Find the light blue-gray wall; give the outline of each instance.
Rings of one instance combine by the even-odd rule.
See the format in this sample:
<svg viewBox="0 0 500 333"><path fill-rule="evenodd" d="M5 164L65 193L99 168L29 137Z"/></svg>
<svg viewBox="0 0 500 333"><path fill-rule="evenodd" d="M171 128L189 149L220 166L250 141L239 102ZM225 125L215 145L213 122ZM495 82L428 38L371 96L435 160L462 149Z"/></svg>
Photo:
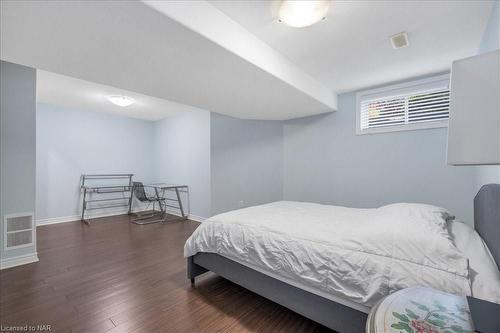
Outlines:
<svg viewBox="0 0 500 333"><path fill-rule="evenodd" d="M478 50L478 54L484 53L500 49L500 1L495 1L486 29L484 33ZM500 166L478 166L476 170L476 189L479 189L483 185L489 183L500 183Z"/></svg>
<svg viewBox="0 0 500 333"><path fill-rule="evenodd" d="M4 251L3 218L5 214L22 213L30 213L35 212L36 136L36 73L35 69L7 62L1 61L0 68L0 176L0 259L4 259L36 253L36 234L33 246Z"/></svg>
<svg viewBox="0 0 500 333"><path fill-rule="evenodd" d="M308 201L353 207L375 207L396 202L415 202L431 204L445 207L470 224L472 220L472 199L474 195L474 168L461 168L446 166L446 148L447 132L446 128L385 133L368 135L356 135L356 93L347 93L339 96L339 108L335 113L286 121L284 128L284 200Z"/></svg>
<svg viewBox="0 0 500 333"><path fill-rule="evenodd" d="M283 176L283 122L259 121L238 119L202 110L183 113L154 123L154 180L187 184L190 188L190 206L191 214L204 218L241 207L265 203L282 199Z"/></svg>
<svg viewBox="0 0 500 333"><path fill-rule="evenodd" d="M152 122L102 113L89 110L77 110L43 104L39 104L37 112L37 166L36 170L37 180L36 192L37 196L37 220L41 220L57 218L77 218L81 211L80 175L86 173L90 174L115 173L134 173L134 179L150 182L153 177L153 126Z"/></svg>
<svg viewBox="0 0 500 333"><path fill-rule="evenodd" d="M150 162L153 166L155 181L189 185L190 199L190 214L205 218L210 216L210 112L203 110L192 110L158 121L154 123L154 156Z"/></svg>
<svg viewBox="0 0 500 333"><path fill-rule="evenodd" d="M215 113L211 113L211 181L212 215L242 207L283 200L283 122L273 121L243 120L222 115Z"/></svg>
<svg viewBox="0 0 500 333"><path fill-rule="evenodd" d="M496 50L500 48L500 1L495 1L484 33L480 42L478 54Z"/></svg>
<svg viewBox="0 0 500 333"><path fill-rule="evenodd" d="M43 104L39 104L37 115L38 126L37 139L37 219L43 221L77 219L81 211L81 195L78 182L82 173L134 173L134 179L145 183L158 182L183 183L190 185L190 203L191 213L203 217L210 217L210 115L208 111L196 111L188 112L156 122L116 116L90 110L77 110ZM117 211L115 210L98 211L104 214Z"/></svg>

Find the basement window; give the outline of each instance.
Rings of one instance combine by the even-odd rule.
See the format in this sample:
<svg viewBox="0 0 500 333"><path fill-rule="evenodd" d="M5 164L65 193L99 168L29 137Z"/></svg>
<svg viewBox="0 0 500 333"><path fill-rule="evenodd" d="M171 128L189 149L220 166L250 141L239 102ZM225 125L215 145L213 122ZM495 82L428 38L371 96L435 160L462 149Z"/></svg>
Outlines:
<svg viewBox="0 0 500 333"><path fill-rule="evenodd" d="M449 82L449 74L388 86L382 88L363 91L357 94L357 119L356 134L365 134L444 127L448 127L450 97Z"/></svg>

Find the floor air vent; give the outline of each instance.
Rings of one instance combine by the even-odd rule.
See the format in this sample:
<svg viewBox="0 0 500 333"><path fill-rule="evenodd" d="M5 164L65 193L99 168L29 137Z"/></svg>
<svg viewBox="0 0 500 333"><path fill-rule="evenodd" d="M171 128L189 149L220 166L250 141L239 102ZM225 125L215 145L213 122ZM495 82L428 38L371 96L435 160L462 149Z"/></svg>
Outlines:
<svg viewBox="0 0 500 333"><path fill-rule="evenodd" d="M5 249L7 250L29 246L33 245L33 235L34 231L33 224L33 213L25 213L23 214L10 214L4 216L4 229Z"/></svg>

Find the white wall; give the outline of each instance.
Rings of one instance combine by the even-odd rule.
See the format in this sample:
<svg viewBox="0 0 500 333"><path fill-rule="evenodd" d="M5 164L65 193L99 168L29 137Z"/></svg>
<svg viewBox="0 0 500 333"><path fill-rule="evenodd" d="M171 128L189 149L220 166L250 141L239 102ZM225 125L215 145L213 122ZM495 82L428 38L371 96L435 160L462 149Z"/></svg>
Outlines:
<svg viewBox="0 0 500 333"><path fill-rule="evenodd" d="M215 113L211 113L211 145L212 215L239 208L282 200L283 196L283 122L275 121L243 120L222 115Z"/></svg>
<svg viewBox="0 0 500 333"><path fill-rule="evenodd" d="M339 110L333 114L309 117L285 122L284 133L285 138L284 151L284 196L285 200L299 200L355 207L373 207L396 202L415 202L426 203L445 207L470 224L472 224L472 201L475 194L474 183L474 169L470 167L454 167L446 165L446 128L397 132L367 135L356 135L356 93L339 95Z"/></svg>
<svg viewBox="0 0 500 333"><path fill-rule="evenodd" d="M86 173L134 173L134 179L149 182L153 177L153 167L151 162L153 154L153 122L117 116L86 110L75 110L47 105L39 104L37 112L37 131L36 142L37 150L36 185L37 200L36 205L37 219L43 223L59 220L77 219L81 211L80 175ZM106 213L105 209L99 213Z"/></svg>
<svg viewBox="0 0 500 333"><path fill-rule="evenodd" d="M7 62L1 61L0 66L0 183L0 250L1 267L13 264L13 258L24 256L24 262L38 260L36 256L36 233L34 236L33 245L28 247L4 250L3 229L4 231L3 220L5 214L26 213L31 213L35 211L35 154L36 146L35 142L36 124L36 73L35 69Z"/></svg>
<svg viewBox="0 0 500 333"><path fill-rule="evenodd" d="M186 112L162 120L154 123L154 156L151 162L153 169L155 181L189 185L190 196L190 214L203 218L210 217L210 112L203 110L194 110Z"/></svg>

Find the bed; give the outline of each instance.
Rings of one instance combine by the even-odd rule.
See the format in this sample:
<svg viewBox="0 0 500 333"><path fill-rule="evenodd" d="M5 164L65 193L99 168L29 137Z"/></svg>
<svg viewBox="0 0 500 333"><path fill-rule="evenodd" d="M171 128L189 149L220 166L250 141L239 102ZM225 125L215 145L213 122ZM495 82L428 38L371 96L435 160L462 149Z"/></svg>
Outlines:
<svg viewBox="0 0 500 333"><path fill-rule="evenodd" d="M394 204L375 209L360 209L284 201L221 214L210 219L197 229L185 244L188 267L188 277L194 286L195 276L211 271L256 293L339 332L363 332L368 310L382 298L394 291L410 286L423 285L459 295L467 295L500 302L500 256L500 184L490 184L482 187L474 200L475 230L454 220L452 214L439 207L413 204Z"/></svg>

